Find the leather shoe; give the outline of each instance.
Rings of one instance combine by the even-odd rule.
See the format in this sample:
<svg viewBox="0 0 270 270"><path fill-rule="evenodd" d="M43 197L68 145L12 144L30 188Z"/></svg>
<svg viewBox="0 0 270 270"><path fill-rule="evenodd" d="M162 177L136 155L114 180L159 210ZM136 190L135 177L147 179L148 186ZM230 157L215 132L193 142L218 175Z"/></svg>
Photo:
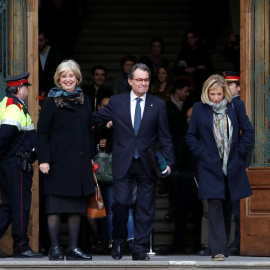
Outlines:
<svg viewBox="0 0 270 270"><path fill-rule="evenodd" d="M123 255L122 252L122 245L115 245L113 244L112 248L112 252L111 254L113 259L118 260L120 260L121 259Z"/></svg>
<svg viewBox="0 0 270 270"><path fill-rule="evenodd" d="M148 260L150 260L150 257L146 254L148 253L142 252L139 252L132 254L132 260L150 261Z"/></svg>
<svg viewBox="0 0 270 270"><path fill-rule="evenodd" d="M67 250L66 255L66 260L86 260L90 261L92 260L92 256L83 252L81 249L77 247L72 250Z"/></svg>
<svg viewBox="0 0 270 270"><path fill-rule="evenodd" d="M5 252L0 249L0 258L6 258L7 256Z"/></svg>
<svg viewBox="0 0 270 270"><path fill-rule="evenodd" d="M58 261L64 260L64 256L60 247L59 246L55 246L51 248L50 249L48 255L49 260L53 260Z"/></svg>
<svg viewBox="0 0 270 270"><path fill-rule="evenodd" d="M44 257L44 255L40 253L36 253L34 252L30 249L22 253L14 254L13 257L16 258L40 258Z"/></svg>

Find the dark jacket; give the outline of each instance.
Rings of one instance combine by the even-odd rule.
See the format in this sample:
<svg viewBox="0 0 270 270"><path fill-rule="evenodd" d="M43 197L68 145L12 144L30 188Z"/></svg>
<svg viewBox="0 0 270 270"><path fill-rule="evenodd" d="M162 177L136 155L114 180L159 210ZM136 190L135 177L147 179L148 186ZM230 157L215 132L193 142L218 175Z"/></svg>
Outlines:
<svg viewBox="0 0 270 270"><path fill-rule="evenodd" d="M189 148L197 160L197 169L199 180L199 199L225 199L225 186L221 161L213 133L213 112L211 106L199 102L194 104L191 119L186 137L186 140ZM227 178L231 199L231 201L247 197L252 194L243 158L253 144L254 142L254 131L245 110L244 103L240 100L234 99L233 104L228 102L227 109L227 113L233 127L233 131L227 168ZM238 111L239 119L237 117L236 110ZM243 132L240 138L240 130Z"/></svg>
<svg viewBox="0 0 270 270"><path fill-rule="evenodd" d="M39 163L50 163L50 170L48 175L44 174L45 190L45 194L64 196L79 196L88 195L94 192L94 184L92 172L91 160L94 156L94 142L92 134L92 129L91 106L88 98L86 96L83 104L76 104L72 101L68 101L72 108L58 108L55 103L54 98L47 98L42 107L38 123L38 155Z"/></svg>
<svg viewBox="0 0 270 270"><path fill-rule="evenodd" d="M106 97L111 97L113 94L112 90L109 89L102 85L96 92L96 90L93 83L89 86L85 86L83 92L84 90L84 94L87 95L90 100L92 108L92 111L95 112L98 110L98 104L100 104L103 98Z"/></svg>
<svg viewBox="0 0 270 270"><path fill-rule="evenodd" d="M54 79L54 75L58 66L64 59L64 57L61 52L51 47L50 48L45 64L44 71L42 68L40 58L39 56L39 93L45 92L46 97L48 93L51 88L55 86Z"/></svg>
<svg viewBox="0 0 270 270"><path fill-rule="evenodd" d="M159 142L162 150L163 155L167 161L167 165L172 168L174 164L174 153L169 131L167 115L165 103L164 101L150 94L146 94L146 101L143 115L137 135L136 136L132 125L130 109L130 93L125 93L112 96L107 106L93 114L93 121L95 124L102 123L106 123L112 119L114 129L113 134L114 142L113 146L112 165L114 179L122 179L127 172L132 162L135 151L135 147L137 147L139 152L141 161L149 177L153 179L156 179L155 173L151 166L150 162L147 155L147 150L155 145Z"/></svg>

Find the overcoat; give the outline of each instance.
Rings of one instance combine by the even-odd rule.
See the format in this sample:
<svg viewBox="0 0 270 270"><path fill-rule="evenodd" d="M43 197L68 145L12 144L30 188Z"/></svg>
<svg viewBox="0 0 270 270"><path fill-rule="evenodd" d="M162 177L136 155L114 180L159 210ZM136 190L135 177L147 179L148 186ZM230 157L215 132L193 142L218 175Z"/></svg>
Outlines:
<svg viewBox="0 0 270 270"><path fill-rule="evenodd" d="M38 145L38 155L39 163L50 163L50 168L49 174L44 174L45 193L50 195L65 196L85 196L94 192L94 182L92 172L91 158L94 158L94 143L92 131L92 114L90 102L88 97L84 96L84 104L79 104L69 101L70 108L65 107L61 108L57 107L53 97L47 98L42 107L37 127L38 137L37 135Z"/></svg>
<svg viewBox="0 0 270 270"><path fill-rule="evenodd" d="M196 158L196 163L199 182L199 199L225 199L225 186L224 177L222 171L222 164L214 136L213 131L213 113L212 108L210 105L200 102L194 103L194 105L188 130L186 136L186 141L190 150ZM227 104L227 115L230 119L233 130L231 141L229 157L227 165L227 178L231 201L237 200L251 195L252 193L247 175L243 158L253 144L254 142L254 130L246 113L244 103L240 100L235 99L233 102Z"/></svg>

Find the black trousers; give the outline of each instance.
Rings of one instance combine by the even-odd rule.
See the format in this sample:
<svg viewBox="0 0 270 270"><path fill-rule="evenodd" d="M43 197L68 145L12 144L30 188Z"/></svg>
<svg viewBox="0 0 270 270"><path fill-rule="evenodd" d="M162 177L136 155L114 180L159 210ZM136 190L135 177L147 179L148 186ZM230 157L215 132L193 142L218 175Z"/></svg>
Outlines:
<svg viewBox="0 0 270 270"><path fill-rule="evenodd" d="M0 239L2 238L6 231L9 225L12 223L13 250L13 254L17 254L22 253L29 250L29 240L27 234L28 225L29 219L29 215L31 204L31 195L32 179L33 173L31 172L22 171L20 167L17 163L17 159L14 155L9 158L0 160L0 186L2 202L0 205Z"/></svg>
<svg viewBox="0 0 270 270"><path fill-rule="evenodd" d="M225 188L225 199L208 199L208 210L209 232L209 244L212 257L218 254L228 255L228 242L230 234L231 218L231 203L227 180L224 176Z"/></svg>
<svg viewBox="0 0 270 270"><path fill-rule="evenodd" d="M154 227L155 215L155 205L156 183L156 179L151 179L146 172L140 160L141 159L133 159L130 167L126 175L121 179L114 179L113 184L113 192L115 201L112 206L113 216L113 240L116 245L122 244L127 238L128 234L127 229L127 225L129 214L129 209L131 206L133 200L132 193L134 180L137 182L137 198L134 207L135 207L134 224L134 238L131 249L132 254L139 252L146 252L149 244L150 236Z"/></svg>

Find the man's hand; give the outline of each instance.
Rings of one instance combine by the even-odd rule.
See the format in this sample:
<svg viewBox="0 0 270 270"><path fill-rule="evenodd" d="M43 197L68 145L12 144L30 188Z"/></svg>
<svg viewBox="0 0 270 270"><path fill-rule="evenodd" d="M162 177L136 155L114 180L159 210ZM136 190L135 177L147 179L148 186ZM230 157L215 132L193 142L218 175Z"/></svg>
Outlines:
<svg viewBox="0 0 270 270"><path fill-rule="evenodd" d="M50 169L50 167L49 163L41 163L39 166L40 171L45 174L48 174Z"/></svg>

